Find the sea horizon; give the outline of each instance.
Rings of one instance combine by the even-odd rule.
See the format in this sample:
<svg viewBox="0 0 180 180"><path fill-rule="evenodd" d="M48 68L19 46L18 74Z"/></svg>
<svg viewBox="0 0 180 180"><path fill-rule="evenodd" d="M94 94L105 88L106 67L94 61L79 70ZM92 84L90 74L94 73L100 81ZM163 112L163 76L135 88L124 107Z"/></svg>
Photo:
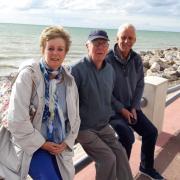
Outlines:
<svg viewBox="0 0 180 180"><path fill-rule="evenodd" d="M19 25L23 25L38 26L54 26L58 25L56 26L61 26L65 28L80 28L85 29L83 28L88 29L97 29L112 30L116 30L119 28L117 27L108 28L106 27L95 27L79 26L64 26L60 24L34 24L24 23L20 23L4 22L0 22L0 24L10 24ZM169 32L176 33L180 33L180 31L177 31L173 30L175 31L163 30L154 30L148 29L150 30L146 29L135 29L138 31L143 31L158 32Z"/></svg>
<svg viewBox="0 0 180 180"><path fill-rule="evenodd" d="M1 40L0 47L1 51L0 52L0 75L2 75L15 71L22 62L33 58L35 59L40 58L41 54L40 55L39 40L39 36L42 30L49 25L22 24L8 23L0 23L0 42ZM175 47L180 48L180 32L159 31L143 30L137 30L137 40L135 45L133 49L138 52L143 51L151 51L157 49L165 49ZM87 54L87 51L85 45L88 35L91 30L97 28L85 27L69 27L63 26L69 32L71 36L72 44L66 58L65 62L69 64L74 63L81 59L81 58ZM98 29L103 29L107 31L110 41L110 48L113 48L113 46L116 41L116 37L117 29L103 28Z"/></svg>

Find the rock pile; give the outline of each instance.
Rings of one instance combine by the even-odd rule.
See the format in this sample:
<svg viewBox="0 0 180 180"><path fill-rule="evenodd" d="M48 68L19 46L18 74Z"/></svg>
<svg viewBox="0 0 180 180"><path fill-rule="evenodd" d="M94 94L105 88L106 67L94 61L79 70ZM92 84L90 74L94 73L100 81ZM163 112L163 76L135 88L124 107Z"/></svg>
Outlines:
<svg viewBox="0 0 180 180"><path fill-rule="evenodd" d="M175 81L179 81L180 79L180 48L175 48L175 47L173 48L166 49L164 50L160 50L144 51L140 51L139 55L140 54L143 60L144 70L145 76L149 76L149 75L153 76L157 76L165 78L169 80L170 82Z"/></svg>

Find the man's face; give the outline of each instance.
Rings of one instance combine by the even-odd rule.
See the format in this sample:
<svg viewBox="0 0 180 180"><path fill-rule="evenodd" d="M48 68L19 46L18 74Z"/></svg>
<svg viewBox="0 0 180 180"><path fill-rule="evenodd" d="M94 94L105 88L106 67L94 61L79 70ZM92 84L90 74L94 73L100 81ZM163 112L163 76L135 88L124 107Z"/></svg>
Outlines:
<svg viewBox="0 0 180 180"><path fill-rule="evenodd" d="M92 61L97 62L103 62L107 53L108 53L108 49L109 45L107 40L103 39L96 39L92 41L87 44L88 54L91 57Z"/></svg>
<svg viewBox="0 0 180 180"><path fill-rule="evenodd" d="M122 54L122 55L126 57L128 55L136 40L136 36L135 32L133 28L129 27L129 28L122 30L119 34L117 38L117 42L120 50Z"/></svg>

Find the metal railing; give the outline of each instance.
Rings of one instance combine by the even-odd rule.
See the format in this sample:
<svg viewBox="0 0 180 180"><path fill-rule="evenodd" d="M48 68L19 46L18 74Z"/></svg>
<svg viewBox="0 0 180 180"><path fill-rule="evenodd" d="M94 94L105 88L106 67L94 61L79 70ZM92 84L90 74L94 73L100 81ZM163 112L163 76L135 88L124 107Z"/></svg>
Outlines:
<svg viewBox="0 0 180 180"><path fill-rule="evenodd" d="M173 96L166 100L166 104L165 105L166 107L176 100L176 99L180 97L180 84L173 87L169 88L168 87L167 94L168 95L174 93Z"/></svg>

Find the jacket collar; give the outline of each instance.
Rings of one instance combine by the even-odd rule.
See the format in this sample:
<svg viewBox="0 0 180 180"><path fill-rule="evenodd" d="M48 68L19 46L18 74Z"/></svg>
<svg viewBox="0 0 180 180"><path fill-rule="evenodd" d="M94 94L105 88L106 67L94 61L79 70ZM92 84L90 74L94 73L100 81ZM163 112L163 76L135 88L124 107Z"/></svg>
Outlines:
<svg viewBox="0 0 180 180"><path fill-rule="evenodd" d="M117 42L114 46L114 48L112 50L114 54L116 60L122 64L126 65L130 60L133 54L133 50L131 49L129 53L129 55L127 59L128 60L123 59L123 58L120 52L117 52L118 43L117 45Z"/></svg>
<svg viewBox="0 0 180 180"><path fill-rule="evenodd" d="M19 72L23 69L27 68L25 67L30 67L35 75L35 83L38 87L39 82L42 80L43 80L42 74L40 69L39 62L39 61L33 59L29 61L27 61L21 64L19 68ZM66 81L67 84L71 84L73 79L73 76L71 74L71 68L72 67L63 65L62 68L62 72Z"/></svg>
<svg viewBox="0 0 180 180"><path fill-rule="evenodd" d="M96 69L97 69L91 58L88 56L84 58L87 64L91 66ZM104 59L102 66L100 70L105 68L107 64L107 63Z"/></svg>

